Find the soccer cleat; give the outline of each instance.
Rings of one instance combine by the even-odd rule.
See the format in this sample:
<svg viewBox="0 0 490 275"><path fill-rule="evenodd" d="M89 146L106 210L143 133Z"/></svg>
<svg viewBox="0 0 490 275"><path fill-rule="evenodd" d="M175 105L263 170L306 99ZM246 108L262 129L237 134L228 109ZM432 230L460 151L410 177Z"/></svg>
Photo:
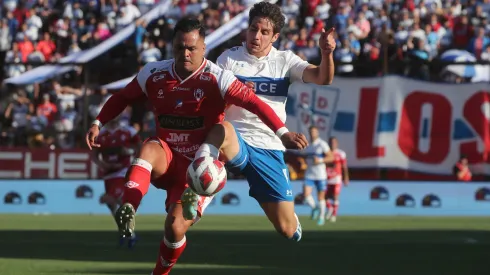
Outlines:
<svg viewBox="0 0 490 275"><path fill-rule="evenodd" d="M125 243L125 238L121 236L119 238L119 246L123 246Z"/></svg>
<svg viewBox="0 0 490 275"><path fill-rule="evenodd" d="M187 188L183 193L181 197L182 206L183 210L183 215L185 220L194 220L197 216L197 211L199 198L200 197L189 188Z"/></svg>
<svg viewBox="0 0 490 275"><path fill-rule="evenodd" d="M336 221L336 216L333 216L330 218L330 222L335 223Z"/></svg>
<svg viewBox="0 0 490 275"><path fill-rule="evenodd" d="M317 222L318 227L319 226L323 226L325 224L325 220L324 217L319 217L318 221Z"/></svg>
<svg viewBox="0 0 490 275"><path fill-rule="evenodd" d="M333 210L332 208L328 208L327 214L326 214L325 218L326 220L330 220L331 219L333 214Z"/></svg>
<svg viewBox="0 0 490 275"><path fill-rule="evenodd" d="M133 249L139 239L134 233L133 236L128 242L128 247L129 249Z"/></svg>
<svg viewBox="0 0 490 275"><path fill-rule="evenodd" d="M318 207L313 209L312 210L311 215L311 219L314 220L318 219L319 218L320 210Z"/></svg>
<svg viewBox="0 0 490 275"><path fill-rule="evenodd" d="M115 217L119 230L120 236L123 238L132 238L134 233L135 223L135 211L134 207L130 204L128 203L124 203L116 212Z"/></svg>

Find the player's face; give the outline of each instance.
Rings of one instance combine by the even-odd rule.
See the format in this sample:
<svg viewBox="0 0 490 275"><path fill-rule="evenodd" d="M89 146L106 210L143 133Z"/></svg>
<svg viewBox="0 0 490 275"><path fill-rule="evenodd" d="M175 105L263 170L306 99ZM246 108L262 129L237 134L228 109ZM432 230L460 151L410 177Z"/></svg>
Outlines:
<svg viewBox="0 0 490 275"><path fill-rule="evenodd" d="M187 33L182 32L178 32L174 38L173 43L173 53L175 61L176 66L178 70L183 70L189 72L193 72L199 68L203 61L205 52L205 45L204 40L199 34L199 30L195 30Z"/></svg>
<svg viewBox="0 0 490 275"><path fill-rule="evenodd" d="M274 34L273 29L273 25L271 21L267 18L259 17L255 17L252 21L248 29L247 28L246 43L247 49L249 53L257 57L266 56L269 52L271 48L273 43L278 39L279 33Z"/></svg>
<svg viewBox="0 0 490 275"><path fill-rule="evenodd" d="M338 147L338 143L337 139L333 138L331 139L330 140L330 146L332 150L336 149Z"/></svg>
<svg viewBox="0 0 490 275"><path fill-rule="evenodd" d="M317 139L319 135L318 129L314 128L311 128L310 131L310 137L312 141Z"/></svg>

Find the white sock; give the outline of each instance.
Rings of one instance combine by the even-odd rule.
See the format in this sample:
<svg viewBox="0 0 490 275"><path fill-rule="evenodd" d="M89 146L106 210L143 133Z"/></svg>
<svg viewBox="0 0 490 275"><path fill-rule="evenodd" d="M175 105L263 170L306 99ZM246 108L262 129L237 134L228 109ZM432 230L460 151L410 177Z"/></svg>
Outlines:
<svg viewBox="0 0 490 275"><path fill-rule="evenodd" d="M203 143L199 148L195 155L195 158L193 159L196 159L200 157L204 157L209 156L214 158L217 159L219 155L219 149L215 147L215 146L211 144Z"/></svg>
<svg viewBox="0 0 490 275"><path fill-rule="evenodd" d="M316 207L316 205L314 199L312 195L308 195L310 196L305 197L304 201L313 209L317 208Z"/></svg>
<svg viewBox="0 0 490 275"><path fill-rule="evenodd" d="M324 200L320 200L319 202L320 208L320 212L319 217L323 218L325 216L326 210L326 201Z"/></svg>

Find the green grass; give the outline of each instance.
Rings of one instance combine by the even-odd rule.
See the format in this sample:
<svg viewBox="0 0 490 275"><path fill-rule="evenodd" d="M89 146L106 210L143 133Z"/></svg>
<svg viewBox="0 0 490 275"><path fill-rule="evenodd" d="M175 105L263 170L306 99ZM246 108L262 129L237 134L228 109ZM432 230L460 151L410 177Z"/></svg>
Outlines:
<svg viewBox="0 0 490 275"><path fill-rule="evenodd" d="M393 275L403 274L412 275L458 275L489 274L488 262L490 258L490 218L424 218L402 217L340 217L337 223L319 227L305 217L301 218L304 228L303 240L299 243L287 241L274 232L265 217L207 216L187 234L189 245L171 274L194 275L286 275L293 274L308 275L312 274ZM108 216L64 216L0 215L0 275L43 275L47 274L116 275L150 274L153 267L162 233L164 216L137 216L137 229L141 240L133 251L118 247L112 219Z"/></svg>

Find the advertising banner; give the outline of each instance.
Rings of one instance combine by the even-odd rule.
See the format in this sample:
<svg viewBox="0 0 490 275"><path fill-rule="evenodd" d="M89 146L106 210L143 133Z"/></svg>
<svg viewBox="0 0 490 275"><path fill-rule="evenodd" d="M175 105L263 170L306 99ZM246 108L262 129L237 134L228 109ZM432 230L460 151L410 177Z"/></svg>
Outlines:
<svg viewBox="0 0 490 275"><path fill-rule="evenodd" d="M349 186L344 188L340 197L339 215L361 215L388 216L401 215L424 216L490 216L490 184L441 183L427 182L393 182L353 181ZM109 214L107 207L99 203L99 199L104 191L104 185L102 181L94 180L81 181L77 180L65 181L26 180L18 181L0 180L0 213L53 214ZM210 215L263 215L263 211L255 200L247 195L249 190L247 181L229 181L223 190L219 192L204 213ZM138 214L165 214L165 205L166 191L157 189L152 186L142 202L138 210ZM296 206L296 212L300 215L310 215L311 208L303 204L302 192L302 182L296 181L292 183Z"/></svg>

